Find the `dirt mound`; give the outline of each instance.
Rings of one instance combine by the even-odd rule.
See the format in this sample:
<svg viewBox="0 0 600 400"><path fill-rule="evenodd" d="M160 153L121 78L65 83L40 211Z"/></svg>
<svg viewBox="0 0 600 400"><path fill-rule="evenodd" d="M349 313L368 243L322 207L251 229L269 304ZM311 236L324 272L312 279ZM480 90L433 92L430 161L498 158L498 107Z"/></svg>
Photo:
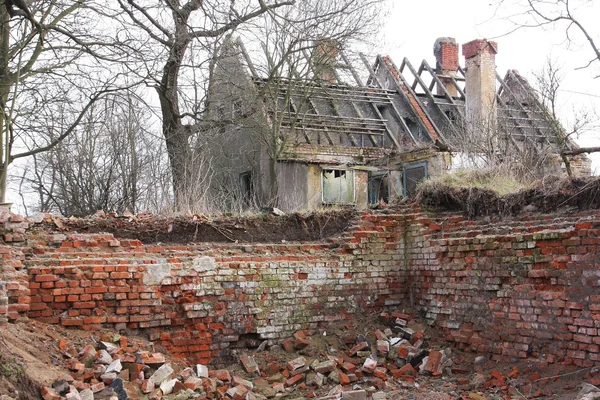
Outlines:
<svg viewBox="0 0 600 400"><path fill-rule="evenodd" d="M568 208L573 208L579 210L600 209L600 179L595 177L585 178L561 179L554 177L550 177L527 189L523 189L514 193L500 194L496 191L488 188L474 187L460 187L443 183L422 186L416 199L424 206L447 211L462 211L470 218L490 216L513 216L525 211L533 211L546 213Z"/></svg>
<svg viewBox="0 0 600 400"><path fill-rule="evenodd" d="M61 218L49 216L43 217L46 222L42 229L87 233L108 232L119 238L140 240L144 243L186 243L209 242L254 243L271 243L312 241L321 241L335 236L345 231L358 215L355 209L337 209L310 213L296 213L276 215L272 212L266 212L245 216L233 216L211 217L198 215L188 216L168 216L148 214L128 215L105 214L101 212L87 218Z"/></svg>

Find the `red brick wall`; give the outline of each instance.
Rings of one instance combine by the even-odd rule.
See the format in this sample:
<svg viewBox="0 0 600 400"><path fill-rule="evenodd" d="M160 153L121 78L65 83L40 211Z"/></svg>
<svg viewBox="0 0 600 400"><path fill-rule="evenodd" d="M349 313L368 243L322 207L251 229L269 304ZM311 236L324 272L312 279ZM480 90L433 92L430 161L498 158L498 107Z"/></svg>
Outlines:
<svg viewBox="0 0 600 400"><path fill-rule="evenodd" d="M29 275L30 303L27 315L46 322L92 330L107 326L117 329L145 330L155 341L169 348L171 352L203 363L224 361L233 347L248 334L272 340L288 337L296 330L316 327L321 322L345 319L356 313L399 306L404 298L405 270L397 267L401 261L398 251L400 215L375 216L367 214L345 239L319 244L226 245L165 245L143 246L137 241L117 240L110 235L82 235L78 234L31 236L23 250L27 256L23 263Z"/></svg>
<svg viewBox="0 0 600 400"><path fill-rule="evenodd" d="M600 259L598 252L600 233L599 212L578 215L525 217L512 220L484 222L473 222L447 215L438 215L432 218L419 215L410 226L410 272L407 283L415 306L424 312L429 322L443 329L447 338L463 348L492 353L495 359L536 358L550 362L563 361L585 366L600 365Z"/></svg>
<svg viewBox="0 0 600 400"><path fill-rule="evenodd" d="M25 312L29 317L84 329L111 328L141 330L176 354L201 362L225 362L230 350L248 337L277 341L299 329L316 327L322 322L343 319L356 313L413 307L461 348L492 353L495 359L532 358L583 365L600 365L600 272L597 253L600 234L599 211L575 215L529 216L503 221L469 221L457 214L428 214L415 207L396 211L364 212L360 222L342 238L319 244L208 245L142 245L137 241L116 239L110 235L55 234L38 236L27 232L27 241L0 247L5 266L2 279L8 283L10 320Z"/></svg>

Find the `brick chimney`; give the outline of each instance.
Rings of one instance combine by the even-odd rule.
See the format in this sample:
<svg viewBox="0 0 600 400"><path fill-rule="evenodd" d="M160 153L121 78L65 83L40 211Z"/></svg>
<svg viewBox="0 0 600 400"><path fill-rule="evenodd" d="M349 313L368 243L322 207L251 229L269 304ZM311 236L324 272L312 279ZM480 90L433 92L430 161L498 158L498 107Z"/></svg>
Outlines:
<svg viewBox="0 0 600 400"><path fill-rule="evenodd" d="M312 57L313 67L315 71L315 78L319 79L327 83L334 84L338 81L335 76L335 68L336 60L339 54L339 43L335 40L327 38L322 38L315 41L314 45L314 49Z"/></svg>
<svg viewBox="0 0 600 400"><path fill-rule="evenodd" d="M466 76L465 87L466 95L465 116L469 132L482 134L487 133L492 133L495 129L497 121L496 98L496 72L495 57L497 53L497 43L483 39L477 39L462 45L462 53L465 58L466 70Z"/></svg>
<svg viewBox="0 0 600 400"><path fill-rule="evenodd" d="M455 86L449 78L455 78L459 67L459 47L455 39L450 37L440 37L435 41L434 48L434 55L436 59L436 72L444 85L444 86L451 96L457 96L457 90ZM443 89L438 86L437 91L437 95L443 95Z"/></svg>

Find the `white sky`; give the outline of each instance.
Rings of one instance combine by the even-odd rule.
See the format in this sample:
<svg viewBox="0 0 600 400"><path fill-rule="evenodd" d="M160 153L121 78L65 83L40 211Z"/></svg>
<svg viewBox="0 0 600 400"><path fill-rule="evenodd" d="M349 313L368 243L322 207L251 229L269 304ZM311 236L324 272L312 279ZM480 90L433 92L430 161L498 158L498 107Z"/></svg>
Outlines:
<svg viewBox="0 0 600 400"><path fill-rule="evenodd" d="M575 43L568 47L565 41L565 25L560 25L552 29L531 28L509 33L514 26L501 16L519 12L518 8L496 10L496 0L456 0L451 2L446 0L394 0L389 19L382 32L383 42L381 51L391 56L397 66L405 56L417 67L423 59L427 59L430 65L435 65L433 53L433 44L438 37L448 36L453 37L461 44L480 38L492 39L498 42L497 69L502 77L508 69L516 69L533 83L532 71L541 70L549 54L561 65L565 76L559 98L561 105L559 112L563 120L568 121L573 115L572 108L596 110L600 119L600 78L592 78L600 73L600 67L597 62L595 71L591 69L575 70L587 63L593 56L591 49L582 39L581 35L574 35ZM574 7L574 13L584 24L594 36L597 43L600 43L600 30L597 21L600 16L600 0L570 0L573 6L582 3L580 7ZM582 146L600 146L600 131L597 124L596 129L583 135L576 141ZM592 169L600 173L600 154L594 154ZM465 61L460 54L462 66Z"/></svg>

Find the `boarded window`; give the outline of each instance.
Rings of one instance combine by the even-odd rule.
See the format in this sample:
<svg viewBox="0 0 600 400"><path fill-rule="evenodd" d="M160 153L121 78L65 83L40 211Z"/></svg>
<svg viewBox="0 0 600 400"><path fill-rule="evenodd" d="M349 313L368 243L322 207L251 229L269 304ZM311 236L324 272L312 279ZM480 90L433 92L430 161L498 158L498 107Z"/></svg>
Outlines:
<svg viewBox="0 0 600 400"><path fill-rule="evenodd" d="M354 175L353 171L339 170L323 170L323 203L330 204L340 203L345 204L354 203Z"/></svg>
<svg viewBox="0 0 600 400"><path fill-rule="evenodd" d="M409 197L413 197L415 195L416 189L417 184L427 178L428 174L427 167L427 163L419 163L404 167L404 171L403 175L404 179L404 192L405 196Z"/></svg>

